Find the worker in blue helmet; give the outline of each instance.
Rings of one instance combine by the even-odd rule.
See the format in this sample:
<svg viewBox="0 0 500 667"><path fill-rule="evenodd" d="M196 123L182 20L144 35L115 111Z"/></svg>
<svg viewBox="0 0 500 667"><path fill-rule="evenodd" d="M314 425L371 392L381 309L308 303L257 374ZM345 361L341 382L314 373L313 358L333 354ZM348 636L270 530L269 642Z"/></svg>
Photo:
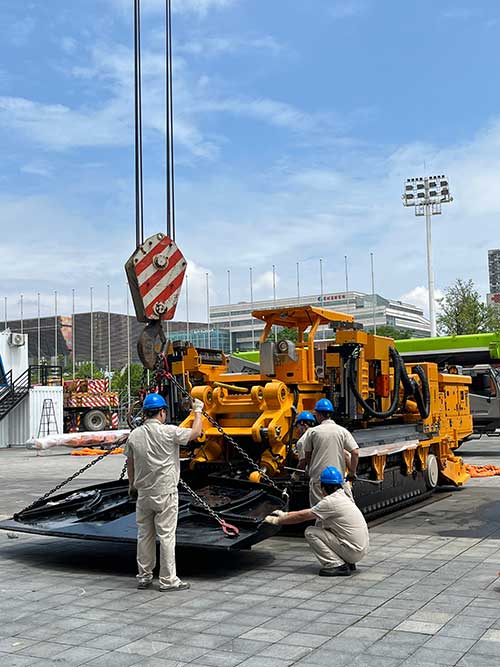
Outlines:
<svg viewBox="0 0 500 667"><path fill-rule="evenodd" d="M351 433L343 427L334 422L334 406L328 398L322 398L317 401L314 410L318 425L308 429L300 438L297 443L297 449L299 453L299 462L298 467L308 471L309 477L309 492L311 507L319 502L323 497L321 489L320 476L322 471L329 466L333 466L338 469L347 480L344 486L345 493L353 500L351 487L349 483L355 479L359 456L359 447Z"/></svg>
<svg viewBox="0 0 500 667"><path fill-rule="evenodd" d="M308 411L303 411L298 414L296 418L295 423L299 437L300 437L305 433L307 429L317 425L317 421L312 413Z"/></svg>
<svg viewBox="0 0 500 667"><path fill-rule="evenodd" d="M333 466L328 466L320 473L321 500L311 508L290 512L278 511L266 517L265 521L274 525L292 525L315 520L315 525L307 527L304 534L308 543L321 565L319 576L350 576L356 569L356 564L366 555L369 545L368 527L361 511L346 494L343 487L344 477L341 471Z"/></svg>
<svg viewBox="0 0 500 667"><path fill-rule="evenodd" d="M160 560L159 587L160 591L176 591L189 589L189 584L181 581L176 575L175 550L175 536L177 524L178 504L177 486L179 482L180 470L179 448L198 438L202 432L202 418L203 402L198 399L193 399L193 408L194 416L191 428L183 428L167 424L167 403L159 393L149 393L143 401L144 424L132 431L123 451L127 457L127 467L129 483L129 494L132 499L136 499L136 519L138 531L137 539L138 589L146 589L152 585L153 573L156 562L156 537L160 543Z"/></svg>

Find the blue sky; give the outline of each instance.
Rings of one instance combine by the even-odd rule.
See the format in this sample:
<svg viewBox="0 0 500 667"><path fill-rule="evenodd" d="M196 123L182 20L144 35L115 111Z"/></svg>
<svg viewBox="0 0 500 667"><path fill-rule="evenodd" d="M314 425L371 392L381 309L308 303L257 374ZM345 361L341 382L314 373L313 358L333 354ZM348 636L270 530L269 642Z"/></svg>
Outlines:
<svg viewBox="0 0 500 667"><path fill-rule="evenodd" d="M177 214L177 241L189 261L191 319L205 316L205 274L209 272L212 304L227 302L227 269L231 270L233 301L249 299L248 267L254 267L255 299L272 297L272 264L276 264L278 297L296 294L296 261L300 262L301 294L319 292L319 257L323 259L325 291L341 291L344 286L344 255L348 255L350 288L370 291L369 253L374 252L377 292L425 305L426 266L423 222L400 204L405 177L443 172L449 176L455 201L433 220L436 285L442 290L458 277L473 279L482 293L487 292L487 249L499 246L500 106L498 33L500 28L500 6L493 2L359 0L174 0L174 40ZM19 294L24 293L25 316L34 315L37 291L41 293L43 314L53 313L53 291L58 290L61 313L71 310L71 288L77 289L77 310L89 310L89 287L94 286L95 308L106 308L106 283L111 285L112 309L124 311L126 290L123 264L134 249L132 0L2 0L0 18L5 37L0 46L0 204L2 269L0 296L7 295L11 319L19 315ZM164 230L163 0L143 0L143 63L145 198L146 234ZM181 298L177 318L183 318L186 306Z"/></svg>

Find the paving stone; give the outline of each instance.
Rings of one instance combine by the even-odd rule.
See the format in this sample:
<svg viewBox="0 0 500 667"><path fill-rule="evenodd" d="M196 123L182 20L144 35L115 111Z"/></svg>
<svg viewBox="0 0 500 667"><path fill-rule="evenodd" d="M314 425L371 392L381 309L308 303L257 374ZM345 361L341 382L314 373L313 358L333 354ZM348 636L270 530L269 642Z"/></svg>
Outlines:
<svg viewBox="0 0 500 667"><path fill-rule="evenodd" d="M419 667L423 663L432 663L436 665L451 666L455 665L464 654L464 652L460 651L433 649L423 647L417 649L406 661L407 665L413 664L414 667Z"/></svg>
<svg viewBox="0 0 500 667"><path fill-rule="evenodd" d="M469 652L462 658L456 663L456 667L498 667L498 657L496 656L480 654L472 654Z"/></svg>
<svg viewBox="0 0 500 667"><path fill-rule="evenodd" d="M77 646L73 646L58 654L56 659L64 665L79 665L87 662L104 654L106 652L99 649L95 649L87 647Z"/></svg>
<svg viewBox="0 0 500 667"><path fill-rule="evenodd" d="M469 652L471 654L481 654L497 656L499 659L499 665L500 663L500 641L492 641L482 638L472 646Z"/></svg>
<svg viewBox="0 0 500 667"><path fill-rule="evenodd" d="M38 660L32 656L28 656L16 654L12 654L2 653L0 656L0 664L3 666L5 663L5 667L24 667L35 664L35 662Z"/></svg>
<svg viewBox="0 0 500 667"><path fill-rule="evenodd" d="M208 652L207 649L193 646L170 646L159 653L155 654L154 658L163 658L174 661L177 660L181 662L190 662Z"/></svg>
<svg viewBox="0 0 500 667"><path fill-rule="evenodd" d="M448 636L438 633L429 639L424 645L425 648L445 650L452 650L465 652L469 650L476 640L474 639L468 639Z"/></svg>
<svg viewBox="0 0 500 667"><path fill-rule="evenodd" d="M0 652L7 653L15 653L23 649L29 648L31 646L39 642L35 640L22 638L23 637L10 637L6 638L0 639Z"/></svg>
<svg viewBox="0 0 500 667"><path fill-rule="evenodd" d="M232 653L220 651L211 651L203 655L192 662L193 665L202 665L205 667L235 667L248 658L247 654Z"/></svg>
<svg viewBox="0 0 500 667"><path fill-rule="evenodd" d="M270 657L263 657L260 655L248 658L240 664L240 667L288 667L294 663L294 660L282 659Z"/></svg>
<svg viewBox="0 0 500 667"><path fill-rule="evenodd" d="M155 640L148 638L144 638L122 645L115 648L118 652L138 655L149 656L153 655L162 651L173 645L168 643Z"/></svg>
<svg viewBox="0 0 500 667"><path fill-rule="evenodd" d="M239 638L235 638L224 644L219 647L219 650L231 652L250 654L256 654L266 647L271 645L271 643L266 643L261 641Z"/></svg>
<svg viewBox="0 0 500 667"><path fill-rule="evenodd" d="M84 664L93 667L128 667L131 665L137 664L144 656L137 654L128 654L116 652L108 652Z"/></svg>
<svg viewBox="0 0 500 667"><path fill-rule="evenodd" d="M96 648L111 651L115 650L119 647L123 646L131 642L128 638L117 635L100 635L85 643L84 646L88 646L91 648Z"/></svg>
<svg viewBox="0 0 500 667"><path fill-rule="evenodd" d="M288 635L286 632L274 629L268 629L267 625L264 627L259 627L249 631L242 635L241 634L241 639L247 640L246 639L250 640L261 641L269 643L277 642L281 640Z"/></svg>
<svg viewBox="0 0 500 667"><path fill-rule="evenodd" d="M285 644L281 642L278 642L267 647L260 652L258 656L270 657L293 660L295 661L307 655L310 655L314 648L306 646Z"/></svg>
<svg viewBox="0 0 500 667"><path fill-rule="evenodd" d="M331 636L334 636L335 632L328 635L314 633L298 632L296 633L292 633L279 642L281 644L293 645L314 648L316 648L328 641Z"/></svg>
<svg viewBox="0 0 500 667"><path fill-rule="evenodd" d="M21 649L20 654L43 658L53 658L59 654L67 650L67 645L59 644L52 642L42 642L44 641L35 643L28 647Z"/></svg>
<svg viewBox="0 0 500 667"><path fill-rule="evenodd" d="M399 631L414 632L432 635L439 631L443 627L444 623L435 623L419 621L410 620L406 620L394 628Z"/></svg>

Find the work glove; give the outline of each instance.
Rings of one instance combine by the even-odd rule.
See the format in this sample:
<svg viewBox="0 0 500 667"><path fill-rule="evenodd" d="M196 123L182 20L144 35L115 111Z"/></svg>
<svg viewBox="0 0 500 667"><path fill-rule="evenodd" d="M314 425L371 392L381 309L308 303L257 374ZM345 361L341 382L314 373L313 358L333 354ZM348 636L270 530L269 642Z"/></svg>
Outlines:
<svg viewBox="0 0 500 667"><path fill-rule="evenodd" d="M196 399L193 399L193 409L194 413L202 413L204 406L204 402L199 399L194 398Z"/></svg>
<svg viewBox="0 0 500 667"><path fill-rule="evenodd" d="M280 510L276 510L271 514L265 517L263 521L274 525L280 525L280 519L287 516L287 512L286 512Z"/></svg>
<svg viewBox="0 0 500 667"><path fill-rule="evenodd" d="M356 474L354 473L348 473L346 477L346 481L351 482L351 483L357 480L358 479Z"/></svg>
<svg viewBox="0 0 500 667"><path fill-rule="evenodd" d="M279 516L269 515L264 518L264 522L274 525L280 525Z"/></svg>
<svg viewBox="0 0 500 667"><path fill-rule="evenodd" d="M130 499L134 501L136 501L138 497L138 493L137 489L133 486L129 486L128 493Z"/></svg>

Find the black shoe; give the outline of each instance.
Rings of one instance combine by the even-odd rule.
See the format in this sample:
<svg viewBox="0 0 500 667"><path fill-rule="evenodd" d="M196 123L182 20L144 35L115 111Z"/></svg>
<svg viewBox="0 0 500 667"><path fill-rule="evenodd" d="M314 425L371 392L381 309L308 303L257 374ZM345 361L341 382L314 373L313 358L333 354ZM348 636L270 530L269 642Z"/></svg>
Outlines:
<svg viewBox="0 0 500 667"><path fill-rule="evenodd" d="M350 576L351 572L349 566L346 564L340 566L332 568L321 568L319 572L319 576L329 577L340 576Z"/></svg>
<svg viewBox="0 0 500 667"><path fill-rule="evenodd" d="M152 579L138 579L137 588L139 590L145 590L151 587L153 582Z"/></svg>
<svg viewBox="0 0 500 667"><path fill-rule="evenodd" d="M352 572L357 570L356 564L354 563L347 563L348 566L350 571Z"/></svg>

